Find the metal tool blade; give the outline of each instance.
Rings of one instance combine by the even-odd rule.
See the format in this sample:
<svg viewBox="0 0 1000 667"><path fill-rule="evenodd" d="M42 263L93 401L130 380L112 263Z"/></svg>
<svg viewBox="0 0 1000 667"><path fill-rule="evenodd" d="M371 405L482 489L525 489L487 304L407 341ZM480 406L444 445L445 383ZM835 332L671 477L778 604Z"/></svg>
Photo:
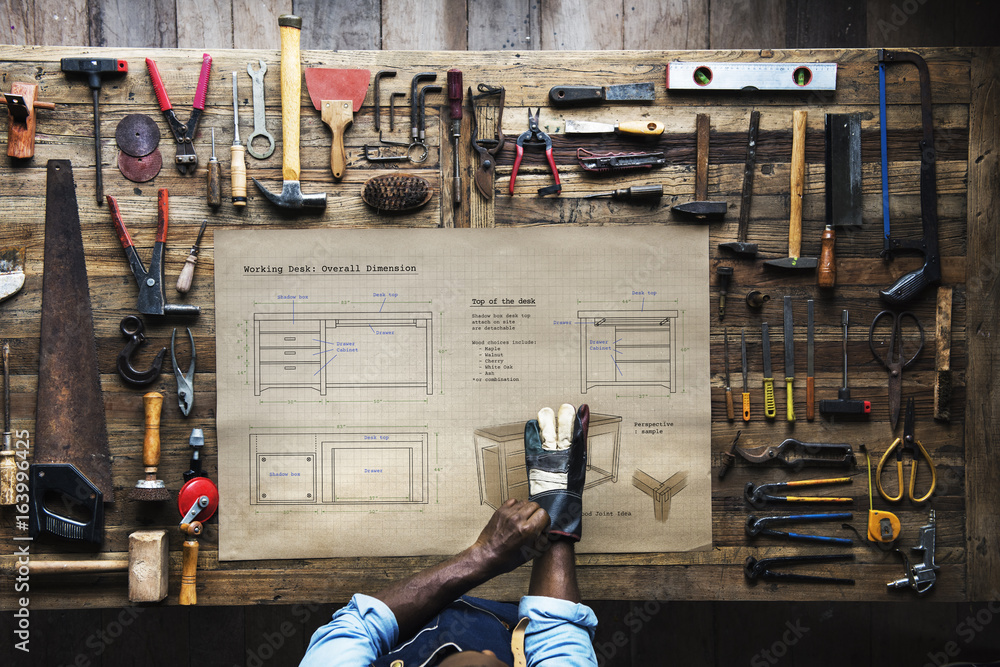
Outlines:
<svg viewBox="0 0 1000 667"><path fill-rule="evenodd" d="M745 336L745 330L741 330L741 353L743 394L749 392L748 385L748 373L747 352Z"/></svg>
<svg viewBox="0 0 1000 667"><path fill-rule="evenodd" d="M767 322L762 322L761 328L762 330L762 343L763 365L763 378L772 378L771 356L769 336L769 326Z"/></svg>
<svg viewBox="0 0 1000 667"><path fill-rule="evenodd" d="M730 377L729 356L728 333L727 328L724 328L724 356L725 378L725 385L727 390L729 390L731 386Z"/></svg>
<svg viewBox="0 0 1000 667"><path fill-rule="evenodd" d="M807 301L807 377L814 377L814 300L811 299Z"/></svg>
<svg viewBox="0 0 1000 667"><path fill-rule="evenodd" d="M569 134L580 133L586 134L599 133L611 133L615 132L615 125L611 124L589 121L581 121L568 118L565 122L565 133Z"/></svg>
<svg viewBox="0 0 1000 667"><path fill-rule="evenodd" d="M77 201L71 163L67 160L49 160L47 170L46 210L35 443L34 448L34 464L71 463L102 492L105 503L114 501L108 438L100 381L90 296Z"/></svg>
<svg viewBox="0 0 1000 667"><path fill-rule="evenodd" d="M860 227L862 223L861 125L860 114L826 114L826 181L827 223L837 227Z"/></svg>
<svg viewBox="0 0 1000 667"><path fill-rule="evenodd" d="M605 87L605 101L655 101L655 85L651 82L646 83L613 85Z"/></svg>
<svg viewBox="0 0 1000 667"><path fill-rule="evenodd" d="M785 366L785 376L789 378L794 376L794 342L793 321L792 302L790 296L785 296L783 310Z"/></svg>
<svg viewBox="0 0 1000 667"><path fill-rule="evenodd" d="M142 157L150 154L157 148L161 138L159 129L155 121L145 114L129 114L122 119L117 126L115 135L118 148L134 158Z"/></svg>

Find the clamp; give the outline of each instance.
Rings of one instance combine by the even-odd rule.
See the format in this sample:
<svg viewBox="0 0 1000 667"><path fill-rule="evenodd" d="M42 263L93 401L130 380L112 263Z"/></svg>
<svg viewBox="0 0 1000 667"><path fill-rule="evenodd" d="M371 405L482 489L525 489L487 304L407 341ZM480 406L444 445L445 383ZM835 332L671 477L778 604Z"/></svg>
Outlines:
<svg viewBox="0 0 1000 667"><path fill-rule="evenodd" d="M744 495L748 503L755 507L761 507L770 502L813 502L836 503L852 503L854 498L844 497L820 496L778 496L768 493L773 490L825 484L842 483L850 484L853 480L849 477L841 477L839 478L799 480L794 481L773 483L756 486L751 482L746 483Z"/></svg>
<svg viewBox="0 0 1000 667"><path fill-rule="evenodd" d="M192 112L187 124L181 123L175 114L155 62L150 58L145 59L147 67L161 111L164 115L177 143L176 165L180 174L193 174L197 167L197 156L193 147L193 141L199 121L204 110L208 83L211 70L212 58L208 53L204 54L199 80L194 98Z"/></svg>
<svg viewBox="0 0 1000 667"><path fill-rule="evenodd" d="M854 554L844 553L846 554L829 554L798 556L775 557L762 559L757 559L751 556L746 558L744 566L744 573L746 578L751 581L758 579L773 581L786 581L820 583L844 584L851 585L855 583L854 579L830 577L800 574L791 572L775 571L772 567L777 566L840 560L854 560Z"/></svg>
<svg viewBox="0 0 1000 667"><path fill-rule="evenodd" d="M187 372L182 373L176 361L175 350L175 343L176 329L174 327L171 338L171 350L173 370L176 378L179 408L183 416L187 417L190 413L194 398L194 389L193 385L195 370L196 355L194 339L189 328L186 329L188 334L191 346L191 360Z"/></svg>
<svg viewBox="0 0 1000 667"><path fill-rule="evenodd" d="M148 272L139 257L131 237L125 225L117 201L108 194L107 199L115 228L128 260L139 289L137 308L138 312L144 315L173 315L189 317L197 317L200 313L200 306L167 304L165 295L163 258L168 227L168 190L162 187L158 192L158 224L156 238Z"/></svg>
<svg viewBox="0 0 1000 667"><path fill-rule="evenodd" d="M516 141L516 156L513 166L509 188L510 195L514 195L514 188L516 179L523 156L525 144L538 147L544 146L546 158L554 177L555 184L537 190L539 195L557 194L561 193L561 187L558 170L553 155L551 136L539 129L538 121L540 114L540 106L533 115L528 108L528 130L521 134Z"/></svg>
<svg viewBox="0 0 1000 667"><path fill-rule="evenodd" d="M764 535L806 541L812 541L830 544L851 545L853 540L846 538L781 531L766 527L770 524L779 523L796 523L816 521L841 520L851 520L852 514L848 512L832 513L789 515L764 517L748 516L745 525L745 529L748 536L753 537Z"/></svg>

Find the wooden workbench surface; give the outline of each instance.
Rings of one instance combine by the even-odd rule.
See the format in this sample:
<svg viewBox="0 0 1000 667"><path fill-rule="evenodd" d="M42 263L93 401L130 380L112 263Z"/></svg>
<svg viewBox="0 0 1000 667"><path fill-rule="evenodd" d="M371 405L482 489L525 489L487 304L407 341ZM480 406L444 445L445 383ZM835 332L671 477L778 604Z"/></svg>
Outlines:
<svg viewBox="0 0 1000 667"><path fill-rule="evenodd" d="M488 204L472 188L468 113L463 121L461 206L451 203L452 148L447 137L448 111L442 95L429 97L427 162L399 167L427 178L438 190L428 207L407 216L378 217L359 198L364 180L391 170L363 160L363 145L377 143L371 90L346 137L350 165L342 182L333 182L329 167L330 134L302 88L302 190L328 193L330 203L322 214L288 214L273 207L249 184L249 204L242 212L229 205L229 146L232 142L231 71L239 71L241 137L251 132L252 105L247 63L265 59L268 126L279 145L266 161L247 157L249 175L272 185L282 180L278 52L215 51L206 109L197 137L199 173L182 177L173 166L174 150L142 60L155 58L178 116L186 121L199 72L201 51L0 47L5 91L13 81L35 81L56 110L38 112L35 158L0 165L0 246L27 246L25 289L0 306L0 327L11 344L13 428L34 432L47 159L72 160L84 238L117 501L108 505L102 558L120 557L135 529L163 527L170 531L171 561L169 604L178 601L182 541L175 504L138 504L122 494L142 475L142 391L125 386L115 372L120 320L135 310L136 288L105 206L95 205L92 97L84 79L63 76L58 59L86 53L129 60L129 75L106 78L100 96L105 192L117 198L142 258L152 252L158 188L170 191L170 226L166 262L167 281L172 287L203 218L209 221L188 303L200 305L203 313L192 328L198 352L194 411L186 420L177 409L175 381L168 368L150 388L164 393L161 476L176 494L188 465L190 428L205 429L207 470L216 480L214 234L218 229L393 226L452 227L677 224L668 207L693 198L695 113L712 115L709 198L729 201L729 216L710 228L710 264L704 270L712 289L713 466L741 427L741 445L775 444L786 438L865 445L878 457L895 438L888 421L886 375L867 349L867 326L882 308L876 292L921 263L913 256L882 262L877 65L874 50L699 52L302 52L303 65L398 70L397 77L382 80L384 106L391 91L407 91L413 74L462 69L466 87L487 83L507 87L503 126L509 144L500 155L494 200ZM898 513L903 525L902 548L913 546L931 507L936 511L938 579L929 600L986 599L1000 587L996 435L998 251L998 51L987 49L925 49L932 79L943 283L954 287L952 362L955 386L950 425L932 421L934 290L929 288L911 307L929 335L925 351L904 376L902 392L917 404L916 434L937 462L938 490L926 506L875 504ZM822 551L764 539L751 544L745 536L744 484L789 479L786 471L738 463L723 482L713 481L713 550L701 553L579 555L581 589L585 599L766 599L909 600L913 592L886 593L885 582L904 576L900 556L855 541L855 562L829 571L858 580L855 586L747 584L741 572L744 558ZM837 238L837 288L821 292L812 273L781 273L763 268L763 259L786 256L792 110L808 110L803 256L818 256L824 216L824 113L862 113L864 228ZM199 558L198 603L210 605L344 601L355 591L370 591L435 561L425 557L233 562L217 561L218 526L207 524ZM781 296L816 300L816 398L835 398L841 379L841 309L851 310L850 385L853 395L873 401L869 422L805 421L804 326L797 326L796 424L762 418L760 322L770 322L775 375L782 373ZM667 94L663 84L669 60L754 60L839 62L836 94ZM888 69L890 180L894 235L919 235L919 91L915 67L900 65ZM667 154L668 167L637 176L593 177L576 166L575 149L635 150L636 143L603 136L588 140L561 135L564 118L602 120L654 119L666 124L665 134L652 144ZM160 125L164 168L151 183L127 182L116 169L115 127L125 114L147 113ZM128 604L125 575L79 576L31 580L31 607L107 607ZM548 89L555 84L610 84L655 81L656 103L559 110L546 105ZM757 261L733 259L716 245L736 238L748 116L754 107L762 113L749 240L761 246ZM515 137L526 128L526 107L542 106L540 126L552 134L564 192L557 199L533 194L552 179L540 153L527 152L514 198L507 194ZM733 390L739 399L739 330L748 333L753 417L748 425L727 423L723 399L723 323L729 330ZM580 199L585 193L661 182L668 196L653 206ZM213 127L223 171L223 206L215 212L205 204L205 166ZM528 567L484 585L477 594L515 600L527 589ZM716 320L718 264L735 267L727 316ZM867 497L865 468L853 470L854 526L864 531ZM147 345L137 364L169 340L173 323L147 320ZM16 512L2 509L2 566L10 567ZM755 287L772 297L761 313L748 310L742 297ZM408 136L408 96L396 110L394 139ZM32 558L65 556L66 547L32 542ZM171 286L168 301L179 301Z"/></svg>

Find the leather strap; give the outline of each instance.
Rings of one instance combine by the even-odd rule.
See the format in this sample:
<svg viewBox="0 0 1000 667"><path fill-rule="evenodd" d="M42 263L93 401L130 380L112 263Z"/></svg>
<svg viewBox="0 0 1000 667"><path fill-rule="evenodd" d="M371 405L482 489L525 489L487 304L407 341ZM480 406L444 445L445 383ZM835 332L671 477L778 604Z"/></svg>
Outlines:
<svg viewBox="0 0 1000 667"><path fill-rule="evenodd" d="M512 631L511 648L514 660L514 667L527 667L527 663L524 648L524 636L529 622L529 618L521 618L518 623Z"/></svg>

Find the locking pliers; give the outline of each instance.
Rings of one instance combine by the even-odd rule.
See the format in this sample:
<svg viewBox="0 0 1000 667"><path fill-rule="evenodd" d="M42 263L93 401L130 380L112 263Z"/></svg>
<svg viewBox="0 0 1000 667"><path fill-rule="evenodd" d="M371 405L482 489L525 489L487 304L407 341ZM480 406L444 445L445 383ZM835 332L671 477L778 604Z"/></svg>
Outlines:
<svg viewBox="0 0 1000 667"><path fill-rule="evenodd" d="M176 166L181 174L193 174L197 167L197 158L193 146L193 141L199 121L205 107L206 96L212 61L211 55L204 54L199 80L194 99L192 112L187 124L181 123L176 116L155 62L149 58L145 60L159 105L175 138L177 145Z"/></svg>

